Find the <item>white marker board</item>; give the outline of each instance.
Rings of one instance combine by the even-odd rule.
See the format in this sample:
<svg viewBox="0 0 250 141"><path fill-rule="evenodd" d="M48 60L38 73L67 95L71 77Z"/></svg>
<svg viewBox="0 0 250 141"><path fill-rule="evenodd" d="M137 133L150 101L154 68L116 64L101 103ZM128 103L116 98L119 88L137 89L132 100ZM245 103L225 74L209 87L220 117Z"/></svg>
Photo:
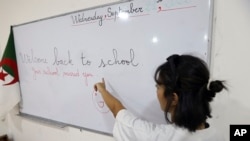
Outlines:
<svg viewBox="0 0 250 141"><path fill-rule="evenodd" d="M209 59L212 5L210 0L138 0L112 4L78 11L23 24L14 26L13 30L14 34L17 59L22 99L20 112L29 115L99 132L111 134L114 121L112 114L104 103L100 95L94 91L93 85L104 77L108 84L108 88L127 108L140 117L158 123L165 123L164 115L160 108L156 95L155 84L153 78L154 72L157 66L164 62L167 57L172 54L181 54L191 53L199 56L209 63Z"/></svg>

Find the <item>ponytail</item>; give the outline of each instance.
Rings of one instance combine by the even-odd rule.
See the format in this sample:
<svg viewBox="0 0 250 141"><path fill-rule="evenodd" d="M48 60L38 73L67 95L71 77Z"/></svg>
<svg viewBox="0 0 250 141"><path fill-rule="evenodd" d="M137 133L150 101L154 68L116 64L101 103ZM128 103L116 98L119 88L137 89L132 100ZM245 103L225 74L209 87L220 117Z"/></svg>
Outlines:
<svg viewBox="0 0 250 141"><path fill-rule="evenodd" d="M208 83L207 87L208 93L206 94L206 98L208 102L212 101L216 94L216 93L220 92L224 89L227 89L223 83L225 81L216 80L214 81L210 81L212 82Z"/></svg>

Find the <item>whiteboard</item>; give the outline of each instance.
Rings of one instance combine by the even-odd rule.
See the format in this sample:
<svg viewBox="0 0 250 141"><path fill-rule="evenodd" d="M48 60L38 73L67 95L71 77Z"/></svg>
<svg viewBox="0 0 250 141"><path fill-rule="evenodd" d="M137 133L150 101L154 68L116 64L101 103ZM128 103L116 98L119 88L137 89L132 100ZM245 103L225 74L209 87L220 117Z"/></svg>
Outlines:
<svg viewBox="0 0 250 141"><path fill-rule="evenodd" d="M141 118L157 123L165 123L164 114L161 110L157 99L154 79L153 78L156 67L163 63L170 54L194 54L209 62L209 56L211 36L211 17L212 11L211 0L138 0L134 1L121 2L108 5L91 8L18 25L13 28L22 100L20 110L21 113L70 125L102 133L111 134L115 119L105 104L100 94L94 91L93 85L104 77L107 83L107 89L125 105L125 107Z"/></svg>

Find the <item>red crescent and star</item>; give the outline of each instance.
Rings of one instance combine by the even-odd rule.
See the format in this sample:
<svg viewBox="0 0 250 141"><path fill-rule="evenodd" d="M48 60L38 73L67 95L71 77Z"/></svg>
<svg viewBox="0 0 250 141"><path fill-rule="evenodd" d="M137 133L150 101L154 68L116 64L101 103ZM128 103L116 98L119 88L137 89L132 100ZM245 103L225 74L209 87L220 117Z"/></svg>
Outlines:
<svg viewBox="0 0 250 141"><path fill-rule="evenodd" d="M11 80L10 82L6 82L5 84L2 85L10 85L15 83L19 81L17 66L17 65L16 61L9 58L3 58L0 63L0 67L7 66L13 71L13 80ZM2 67L2 70L0 72L0 80L5 81L5 77L9 75L9 74L4 72Z"/></svg>

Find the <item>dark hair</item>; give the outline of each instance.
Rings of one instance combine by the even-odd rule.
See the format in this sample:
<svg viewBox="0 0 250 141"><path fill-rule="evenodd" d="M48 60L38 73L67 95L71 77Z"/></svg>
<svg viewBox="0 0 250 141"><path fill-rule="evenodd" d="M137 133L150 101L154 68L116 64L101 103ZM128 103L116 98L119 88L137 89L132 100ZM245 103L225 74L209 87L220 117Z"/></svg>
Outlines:
<svg viewBox="0 0 250 141"><path fill-rule="evenodd" d="M206 121L207 118L211 118L211 111L210 107L209 102L211 102L215 96L216 93L221 91L223 88L227 88L223 85L223 81L216 80L209 82L209 71L205 62L199 58L189 55L172 55L167 58L167 62L164 63L157 68L154 78L156 83L159 85L165 85L165 90L164 95L167 100L167 103L165 111L165 116L166 120L170 122L166 114L169 110L173 97L173 93L176 93L178 96L178 103L175 110L172 121L178 126L187 128L190 131L195 131L200 124Z"/></svg>

